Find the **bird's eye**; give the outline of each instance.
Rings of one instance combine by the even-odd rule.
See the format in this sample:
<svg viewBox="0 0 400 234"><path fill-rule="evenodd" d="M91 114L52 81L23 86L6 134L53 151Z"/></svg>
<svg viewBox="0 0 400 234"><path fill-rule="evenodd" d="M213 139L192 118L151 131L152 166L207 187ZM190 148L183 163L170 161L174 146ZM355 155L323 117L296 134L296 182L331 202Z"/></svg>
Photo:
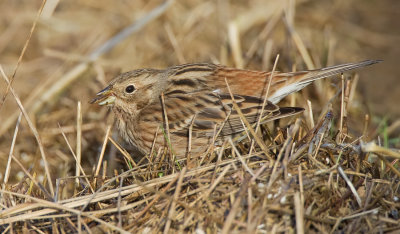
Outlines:
<svg viewBox="0 0 400 234"><path fill-rule="evenodd" d="M126 93L132 93L135 89L136 88L132 85L128 85L125 89Z"/></svg>

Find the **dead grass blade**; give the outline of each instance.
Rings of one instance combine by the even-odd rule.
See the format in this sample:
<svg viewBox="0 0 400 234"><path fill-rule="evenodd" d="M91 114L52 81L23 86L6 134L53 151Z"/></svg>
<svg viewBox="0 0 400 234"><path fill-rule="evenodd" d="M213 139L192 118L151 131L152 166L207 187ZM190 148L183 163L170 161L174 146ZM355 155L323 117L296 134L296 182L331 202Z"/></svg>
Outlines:
<svg viewBox="0 0 400 234"><path fill-rule="evenodd" d="M225 77L225 81L227 85L228 90L231 96L232 102L234 108L238 113L242 122L244 123L248 130L254 138L257 143L261 148L265 154L268 159L272 162L274 162L273 158L270 155L266 146L255 132L253 128L247 120L245 116L243 114L241 110L237 104L231 91L229 87L229 85Z"/></svg>
<svg viewBox="0 0 400 234"><path fill-rule="evenodd" d="M0 111L2 107L10 90L10 88L12 85L15 78L16 73L20 65L25 54L27 48L29 44L34 31L39 20L44 7L46 2L46 0L43 0L39 9L36 17L33 23L28 36L27 40L26 40L20 55L18 59L17 63L12 76L8 83L5 93L2 98L1 102L0 103Z"/></svg>
<svg viewBox="0 0 400 234"><path fill-rule="evenodd" d="M72 69L60 78L53 84L43 93L39 94L42 96L35 98L27 98L35 101L31 103L27 103L28 106L30 106L29 111L30 113L34 114L41 109L45 102L52 99L60 92L64 89L74 81L80 77L80 75L86 71L90 64L92 62L98 59L99 57L108 52L113 48L120 42L126 38L130 35L139 31L146 25L158 17L165 12L168 8L175 0L167 0L159 6L118 33L88 55L89 60L81 63L72 68ZM18 116L18 112L14 112L9 118L5 120L0 128L0 135L4 134L15 121Z"/></svg>
<svg viewBox="0 0 400 234"><path fill-rule="evenodd" d="M3 189L4 189L6 184L7 184L11 169L11 165L12 157L14 149L17 136L22 116L22 112L21 112L17 120L17 121L13 137L9 153L9 155L6 168L4 175L3 185Z"/></svg>
<svg viewBox="0 0 400 234"><path fill-rule="evenodd" d="M20 110L23 114L37 142L44 164L46 174L49 185L50 191L52 196L54 196L54 191L52 179L49 168L47 159L45 153L39 134L37 130L26 111L19 98L12 86L8 86L11 88L9 88L20 109ZM1 65L0 66L0 74L1 72L3 79L8 83L6 84L10 84L10 83Z"/></svg>

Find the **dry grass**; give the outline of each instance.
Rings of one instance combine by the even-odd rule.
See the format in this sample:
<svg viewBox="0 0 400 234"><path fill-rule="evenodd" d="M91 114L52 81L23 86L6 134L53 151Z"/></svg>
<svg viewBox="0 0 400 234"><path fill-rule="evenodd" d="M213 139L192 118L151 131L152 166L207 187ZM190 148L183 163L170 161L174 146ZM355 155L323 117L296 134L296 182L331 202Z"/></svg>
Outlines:
<svg viewBox="0 0 400 234"><path fill-rule="evenodd" d="M336 79L319 82L301 93L292 95L282 104L306 107L303 115L264 126L247 126L248 137L239 143L231 141L201 158L198 167L188 169L184 160L178 163L170 161L169 150L155 152L140 159L125 146L112 129L112 115L106 109L88 105L88 100L118 72L141 67L161 67L186 62L208 61L239 67L262 69L297 70L365 59L356 55L362 37L341 38L330 25L335 19L335 11L345 11L349 6L336 0L328 4L332 12L325 14L315 1L199 1L114 1L111 7L110 1L60 1L55 10L50 5L58 2L48 0L46 5L25 0L18 5L1 3L0 28L5 32L0 35L1 97L7 97L0 104L0 159L5 163L0 166L2 184L0 200L0 231L9 233L20 232L127 232L134 233L173 232L220 233L324 232L399 232L399 204L400 174L397 161L400 157L390 140L400 125L397 120L390 126L378 128L373 125L356 91L356 86L362 77ZM376 44L382 43L384 37L374 33ZM338 42L345 48L354 48L344 52L338 46ZM274 64L275 56L280 53L279 63ZM301 12L314 13L305 17Z"/></svg>

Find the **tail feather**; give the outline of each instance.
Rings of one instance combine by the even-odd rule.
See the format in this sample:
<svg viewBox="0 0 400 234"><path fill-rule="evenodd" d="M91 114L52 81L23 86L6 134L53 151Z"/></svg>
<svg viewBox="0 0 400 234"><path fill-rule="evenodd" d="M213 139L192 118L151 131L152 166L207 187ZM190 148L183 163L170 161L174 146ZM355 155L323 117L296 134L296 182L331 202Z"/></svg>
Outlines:
<svg viewBox="0 0 400 234"><path fill-rule="evenodd" d="M355 63L350 63L339 65L332 66L320 69L299 72L280 74L285 76L290 76L289 83L283 83L282 87L278 87L269 95L268 100L275 104L285 97L291 93L296 92L302 89L314 81L320 79L325 78L351 70L359 68L381 62L383 60L366 60L366 61Z"/></svg>
<svg viewBox="0 0 400 234"><path fill-rule="evenodd" d="M338 74L351 70L367 66L381 62L383 61L381 60L367 60L362 62L354 63L350 63L332 66L320 69L312 70L308 71L310 72L304 76L302 81L300 83L306 82L307 83L316 80L329 77Z"/></svg>

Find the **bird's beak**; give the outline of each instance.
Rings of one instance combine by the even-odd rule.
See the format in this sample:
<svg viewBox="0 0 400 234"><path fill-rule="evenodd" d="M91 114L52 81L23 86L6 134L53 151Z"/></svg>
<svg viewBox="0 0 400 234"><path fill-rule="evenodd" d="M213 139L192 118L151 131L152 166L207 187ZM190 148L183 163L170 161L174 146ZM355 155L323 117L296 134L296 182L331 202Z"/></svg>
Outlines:
<svg viewBox="0 0 400 234"><path fill-rule="evenodd" d="M96 94L97 97L93 99L90 103L92 104L94 103L98 103L99 105L103 105L112 106L114 103L116 98L111 90L112 86L108 86Z"/></svg>

